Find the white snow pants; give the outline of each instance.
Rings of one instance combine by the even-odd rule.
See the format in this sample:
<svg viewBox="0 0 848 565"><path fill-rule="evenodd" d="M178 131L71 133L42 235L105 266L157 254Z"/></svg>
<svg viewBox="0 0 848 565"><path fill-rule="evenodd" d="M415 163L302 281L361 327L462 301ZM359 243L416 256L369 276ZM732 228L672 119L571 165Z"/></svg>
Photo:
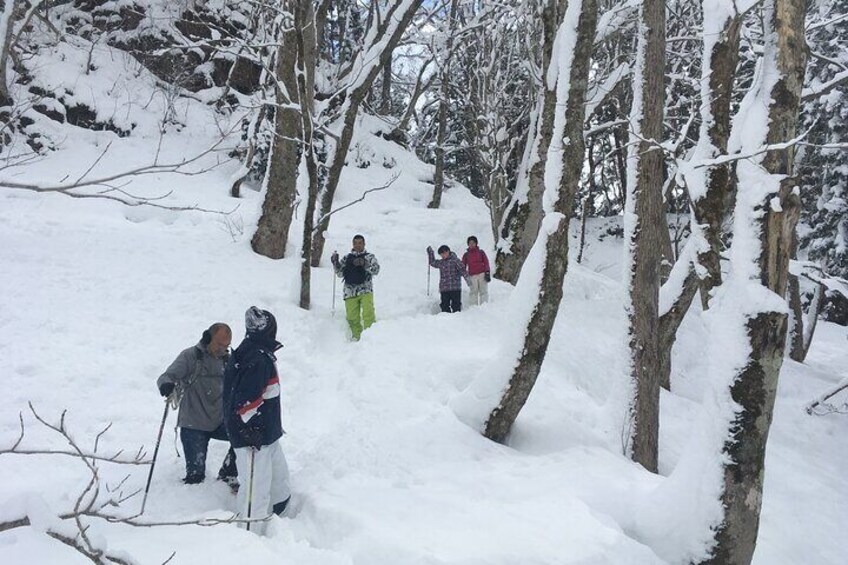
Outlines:
<svg viewBox="0 0 848 565"><path fill-rule="evenodd" d="M485 303L488 301L488 284L485 280L485 273L480 273L475 275L471 275L469 278L469 285L470 289L469 304L472 305L477 305Z"/></svg>
<svg viewBox="0 0 848 565"><path fill-rule="evenodd" d="M241 484L239 489L237 505L240 518L249 518L258 519L267 517L272 513L273 505L283 502L291 496L288 467L279 440L256 451L249 447L236 448L236 461ZM249 530L261 536L265 533L267 522L250 523ZM250 483L251 471L251 451L253 452L252 488ZM246 529L246 523L239 526ZM250 512L247 511L250 504Z"/></svg>

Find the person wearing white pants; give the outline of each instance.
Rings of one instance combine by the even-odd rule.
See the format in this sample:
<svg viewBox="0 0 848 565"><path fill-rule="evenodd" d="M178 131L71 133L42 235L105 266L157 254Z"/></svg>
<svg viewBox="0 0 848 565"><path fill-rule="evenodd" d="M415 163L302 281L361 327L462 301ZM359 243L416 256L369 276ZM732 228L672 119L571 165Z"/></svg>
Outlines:
<svg viewBox="0 0 848 565"><path fill-rule="evenodd" d="M240 519L263 520L272 514L283 515L291 496L288 466L279 441L283 434L281 419L280 384L274 352L283 346L276 341L276 320L270 312L252 306L246 313L246 337L232 355L224 372L224 413L227 433L236 452L237 467L244 477L238 499L238 511ZM241 523L240 526L261 535L267 530L267 521Z"/></svg>
<svg viewBox="0 0 848 565"><path fill-rule="evenodd" d="M488 273L480 273L469 276L469 290L470 294L469 299L469 303L473 305L479 305L488 302Z"/></svg>
<svg viewBox="0 0 848 565"><path fill-rule="evenodd" d="M469 303L473 305L479 305L488 302L488 284L491 280L490 271L490 266L487 255L483 250L479 248L477 237L472 235L467 238L468 249L464 254L462 258L462 262L465 267L469 277L468 281L470 289Z"/></svg>
<svg viewBox="0 0 848 565"><path fill-rule="evenodd" d="M282 515L291 496L288 465L278 439L270 445L263 446L258 450L252 447L236 448L236 461L239 472L246 478L238 493L238 501L239 517L243 519L263 519L273 514ZM248 530L263 536L267 528L267 521L243 524Z"/></svg>

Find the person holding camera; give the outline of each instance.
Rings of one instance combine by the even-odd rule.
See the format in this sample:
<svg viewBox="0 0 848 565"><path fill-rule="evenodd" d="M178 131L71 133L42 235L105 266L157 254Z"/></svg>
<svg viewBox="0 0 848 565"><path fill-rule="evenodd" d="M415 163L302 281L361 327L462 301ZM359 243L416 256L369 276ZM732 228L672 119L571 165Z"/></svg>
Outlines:
<svg viewBox="0 0 848 565"><path fill-rule="evenodd" d="M351 252L341 259L336 251L332 254L331 259L336 275L344 280L344 299L347 319L354 341L358 341L363 330L371 326L376 320L374 304L372 278L380 272L380 266L375 256L365 249L365 237L358 234L353 237Z"/></svg>

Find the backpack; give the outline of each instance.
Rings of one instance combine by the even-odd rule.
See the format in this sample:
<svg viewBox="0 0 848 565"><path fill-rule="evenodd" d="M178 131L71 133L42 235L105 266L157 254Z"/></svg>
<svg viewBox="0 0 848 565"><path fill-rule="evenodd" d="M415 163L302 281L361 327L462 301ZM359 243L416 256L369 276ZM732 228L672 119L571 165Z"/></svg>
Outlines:
<svg viewBox="0 0 848 565"><path fill-rule="evenodd" d="M368 274L364 267L357 266L353 265L353 260L357 257L353 254L349 254L346 259L344 267L342 272L345 283L349 285L359 285L364 283L368 279Z"/></svg>

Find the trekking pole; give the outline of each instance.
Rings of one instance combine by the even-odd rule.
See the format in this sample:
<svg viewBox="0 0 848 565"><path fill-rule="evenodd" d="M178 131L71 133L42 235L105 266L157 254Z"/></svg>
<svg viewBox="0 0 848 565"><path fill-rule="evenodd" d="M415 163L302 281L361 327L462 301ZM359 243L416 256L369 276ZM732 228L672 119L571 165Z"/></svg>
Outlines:
<svg viewBox="0 0 848 565"><path fill-rule="evenodd" d="M144 513L145 508L151 484L153 474L158 453L162 436L170 405L169 398L166 398L165 403L165 407L160 425L152 459L149 473L144 493L140 514Z"/></svg>
<svg viewBox="0 0 848 565"><path fill-rule="evenodd" d="M252 508L253 497L254 477L255 448L251 448L250 453L250 469L248 491L247 526L246 528L249 532L251 528Z"/></svg>
<svg viewBox="0 0 848 565"><path fill-rule="evenodd" d="M336 294L336 278L335 272L332 273L333 277L332 294L333 294L332 299L332 306L331 313L332 311L332 316L333 318L335 314Z"/></svg>
<svg viewBox="0 0 848 565"><path fill-rule="evenodd" d="M427 295L429 298L430 294L430 288L431 268L429 259L429 255L428 253L427 264Z"/></svg>

